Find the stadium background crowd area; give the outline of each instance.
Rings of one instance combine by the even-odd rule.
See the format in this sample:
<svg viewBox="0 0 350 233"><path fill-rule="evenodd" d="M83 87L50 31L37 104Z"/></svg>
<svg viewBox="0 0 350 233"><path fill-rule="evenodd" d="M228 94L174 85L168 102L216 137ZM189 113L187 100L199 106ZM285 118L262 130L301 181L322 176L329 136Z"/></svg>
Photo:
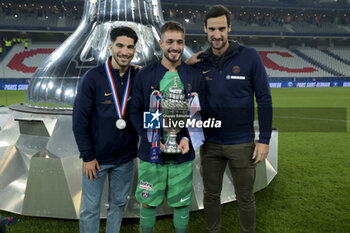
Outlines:
<svg viewBox="0 0 350 233"><path fill-rule="evenodd" d="M348 85L350 80L350 0L240 0L234 1L220 0L215 2L226 5L232 13L231 19L232 29L230 33L230 38L238 41L242 44L257 49L266 67L272 87L293 86L320 86L324 85L329 86ZM0 2L0 89L25 88L34 72L44 59L68 37L76 28L79 24L83 13L84 0L63 1L59 0L46 1L10 0ZM203 18L212 3L208 0L201 1L197 0L191 1L179 0L175 2L168 0L162 0L162 7L165 20L176 20L182 23L186 29L186 44L195 52L206 49L209 45L203 29ZM317 81L327 81L318 85ZM315 81L311 84L305 84L309 81Z"/></svg>
<svg viewBox="0 0 350 233"><path fill-rule="evenodd" d="M286 121L275 113L273 126L279 129L278 146L278 174L266 188L256 193L257 207L257 233L289 233L312 232L325 233L332 232L341 233L350 231L350 205L349 144L350 88L333 88L272 88L272 93L274 108L288 112L291 116L298 115L298 109L346 109L346 118L338 122L346 124L346 129L334 132L326 131L317 132L297 129L297 119ZM217 0L215 4L224 4L233 12L230 39L238 40L241 44L257 48L264 62L272 87L306 87L350 85L350 0ZM8 50L3 43L0 58L0 106L25 102L25 90L33 74L42 61L72 33L80 22L84 1L70 0L8 0L0 2L0 41L4 42L16 38L27 39L28 45L27 51L23 43L13 43ZM165 19L176 19L185 25L187 31L186 44L195 52L208 47L207 38L203 31L203 13L214 3L209 0L175 0L161 0ZM31 217L0 211L3 217L12 216L16 220L14 224L7 226L7 232L36 232L63 233L78 232L79 226L77 221ZM223 221L222 232L233 232L232 228L238 225L237 202L231 202L222 206L223 210ZM205 232L203 211L191 212L189 233ZM156 233L165 232L173 232L172 219L166 216L158 219ZM139 219L124 219L122 229L124 233L137 232ZM331 123L324 120L327 116L318 116L320 120L306 118L306 125L316 121L326 126ZM106 228L106 221L101 222L101 233ZM2 91L5 90L23 90L21 91ZM283 130L283 125L288 128Z"/></svg>

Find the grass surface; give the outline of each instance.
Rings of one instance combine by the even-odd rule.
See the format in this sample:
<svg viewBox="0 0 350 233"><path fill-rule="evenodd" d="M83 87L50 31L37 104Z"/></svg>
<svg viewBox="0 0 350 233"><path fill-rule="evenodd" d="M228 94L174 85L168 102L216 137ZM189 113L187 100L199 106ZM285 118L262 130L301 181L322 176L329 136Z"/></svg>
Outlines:
<svg viewBox="0 0 350 233"><path fill-rule="evenodd" d="M26 100L26 91L14 91L0 90L0 106L4 105L5 106L11 105L17 103L25 102Z"/></svg>
<svg viewBox="0 0 350 233"><path fill-rule="evenodd" d="M275 108L330 108L344 108L347 114L347 119L341 116L340 121L347 123L347 132L293 132L286 130L279 133L278 173L268 187L256 193L257 217L257 233L341 233L350 232L350 139L349 126L350 106L350 88L294 88L272 89L273 103ZM39 233L47 232L51 233L78 232L78 221L73 221L20 216L10 213L0 212L4 216L13 216L22 220L22 221L8 227L8 232L28 233L32 232ZM222 205L223 216L222 233L239 232L238 227L237 202ZM191 212L189 232L205 232L204 211ZM172 216L158 217L154 232L163 233L173 233ZM20 91L14 92L8 90L6 103L4 97L4 92L0 91L0 105L16 103L25 101L25 93ZM124 219L121 232L138 232L138 219ZM316 113L314 118L323 118L328 119L327 111L318 117ZM101 221L101 232L105 231L105 221Z"/></svg>

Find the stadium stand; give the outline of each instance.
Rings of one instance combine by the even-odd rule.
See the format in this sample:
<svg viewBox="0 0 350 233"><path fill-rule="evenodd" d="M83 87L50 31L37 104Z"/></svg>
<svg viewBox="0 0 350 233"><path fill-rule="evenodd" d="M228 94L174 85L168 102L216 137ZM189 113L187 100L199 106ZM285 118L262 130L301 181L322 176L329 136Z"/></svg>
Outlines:
<svg viewBox="0 0 350 233"><path fill-rule="evenodd" d="M291 50L300 57L314 65L330 73L334 76L343 76L340 73L326 65L322 64L322 62L319 62L318 59L314 59L314 58L307 55L299 50L295 49Z"/></svg>
<svg viewBox="0 0 350 233"><path fill-rule="evenodd" d="M348 48L344 47L340 48L329 48L326 50L322 50L325 52L344 63L350 66L350 50ZM348 69L350 69L349 67Z"/></svg>
<svg viewBox="0 0 350 233"><path fill-rule="evenodd" d="M350 77L350 72L349 65L340 60L338 60L319 49L306 47L299 47L293 50L276 46L271 47L263 46L253 46L259 53L265 65L269 77L307 77L311 78L324 77L337 77L346 76ZM26 51L23 47L23 45L15 45L13 47L0 65L3 69L3 72L1 72L0 77L11 78L30 78L40 64L59 44L55 43L39 42L41 43L30 44L30 49ZM341 50L334 47L331 51L335 54L339 54L341 56L346 56L346 54L350 54L350 48L341 48ZM304 54L307 58L299 55ZM331 72L326 68L330 68Z"/></svg>
<svg viewBox="0 0 350 233"><path fill-rule="evenodd" d="M42 43L29 44L29 49L27 50L24 49L23 45L19 44L14 45L8 53L0 64L1 69L2 71L0 75L1 78L30 78L38 67L49 54L53 52L55 48L57 48L59 44L55 43L46 43L44 42Z"/></svg>
<svg viewBox="0 0 350 233"><path fill-rule="evenodd" d="M350 17L346 10L336 10L332 11L321 9L312 9L306 10L302 9L266 8L228 7L232 13L231 21L232 25L232 34L274 35L314 35L325 36L330 35L343 36L350 35L349 19ZM188 33L197 34L202 33L203 23L203 17L207 8L203 5L194 7L190 5L167 4L163 4L164 19L169 20L175 20L184 24Z"/></svg>
<svg viewBox="0 0 350 233"><path fill-rule="evenodd" d="M313 79L322 77L329 78L339 78L350 77L350 49L347 42L350 37L350 1L316 0L239 0L235 1L219 0L214 4L225 4L232 13L231 21L232 27L231 39L238 39L241 43L251 47L255 47L259 52L266 67L269 78L300 78ZM29 50L25 50L22 44L17 44L10 50L3 53L0 58L0 78L30 78L43 60L61 43L52 38L58 35L66 37L73 32L80 22L84 4L84 0L75 0L69 1L53 0L49 1L41 0L33 1L29 4L28 0L10 0L0 4L0 37L7 38L7 31L11 31L18 36L22 32L36 37L35 42L29 44ZM170 0L161 0L165 20L173 19L183 23L186 28L186 34L192 38L185 43L194 51L204 50L208 45L207 39L203 31L203 19L206 11L214 2L207 0L194 0L190 2L186 0L179 0L175 2ZM340 45L334 45L334 39L341 41ZM52 42L43 42L48 36ZM292 38L287 42L282 42L286 38ZM313 39L320 45L313 45ZM326 38L323 42L320 37ZM34 35L41 32L40 36ZM50 36L45 35L48 31ZM43 34L44 39L40 39ZM304 42L301 38L306 38Z"/></svg>
<svg viewBox="0 0 350 233"><path fill-rule="evenodd" d="M232 13L233 31L232 33L265 35L272 35L309 34L316 33L320 35L329 35L334 34L338 36L346 35L350 35L350 13L349 15L350 4L341 1L325 2L305 0L306 1L278 1L274 0L264 1L253 1L249 0L229 1L222 0L214 2L216 4L220 3L229 7ZM27 4L27 1L22 0L11 0L1 4L0 11L0 29L15 30L69 31L73 31L79 24L83 10L84 1L61 1L55 0L49 1L37 1L32 4ZM204 14L212 2L208 0L203 1L195 0L190 2L186 0L182 0L174 2L169 0L162 0L162 6L165 19L174 19L184 23L189 32L194 33L202 33L202 23ZM303 6L307 8L300 8Z"/></svg>
<svg viewBox="0 0 350 233"><path fill-rule="evenodd" d="M293 52L287 49L279 47L270 47L272 48L253 46L257 50L262 58L269 77L311 77L309 78L316 77L329 77L333 76L333 75L323 70L309 62L303 59Z"/></svg>
<svg viewBox="0 0 350 233"><path fill-rule="evenodd" d="M326 67L330 70L334 71L333 73L337 76L350 76L350 72L349 67L348 65L342 62L337 60L318 49L311 48L307 47L299 47L298 50L305 55L318 63L319 63Z"/></svg>

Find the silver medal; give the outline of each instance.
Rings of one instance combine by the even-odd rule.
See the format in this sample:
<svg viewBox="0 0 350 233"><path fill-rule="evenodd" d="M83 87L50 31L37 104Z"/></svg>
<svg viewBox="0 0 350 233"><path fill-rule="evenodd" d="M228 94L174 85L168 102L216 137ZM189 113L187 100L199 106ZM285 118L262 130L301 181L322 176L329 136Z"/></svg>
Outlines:
<svg viewBox="0 0 350 233"><path fill-rule="evenodd" d="M121 130L125 128L126 126L126 121L123 119L118 119L116 122L116 127Z"/></svg>

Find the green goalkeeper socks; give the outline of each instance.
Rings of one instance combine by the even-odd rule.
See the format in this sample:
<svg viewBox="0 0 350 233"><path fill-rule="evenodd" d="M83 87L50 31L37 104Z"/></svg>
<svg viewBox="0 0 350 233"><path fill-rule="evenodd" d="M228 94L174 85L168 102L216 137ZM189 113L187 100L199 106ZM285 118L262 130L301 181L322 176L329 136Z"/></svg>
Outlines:
<svg viewBox="0 0 350 233"><path fill-rule="evenodd" d="M189 220L189 206L186 206L182 207L178 207L174 208L173 222L175 227L176 233L186 233L187 231Z"/></svg>
<svg viewBox="0 0 350 233"><path fill-rule="evenodd" d="M155 224L156 220L156 208L154 207L147 208L142 205L141 207L140 216L140 223L142 231L142 233L151 233L153 232L153 228Z"/></svg>

